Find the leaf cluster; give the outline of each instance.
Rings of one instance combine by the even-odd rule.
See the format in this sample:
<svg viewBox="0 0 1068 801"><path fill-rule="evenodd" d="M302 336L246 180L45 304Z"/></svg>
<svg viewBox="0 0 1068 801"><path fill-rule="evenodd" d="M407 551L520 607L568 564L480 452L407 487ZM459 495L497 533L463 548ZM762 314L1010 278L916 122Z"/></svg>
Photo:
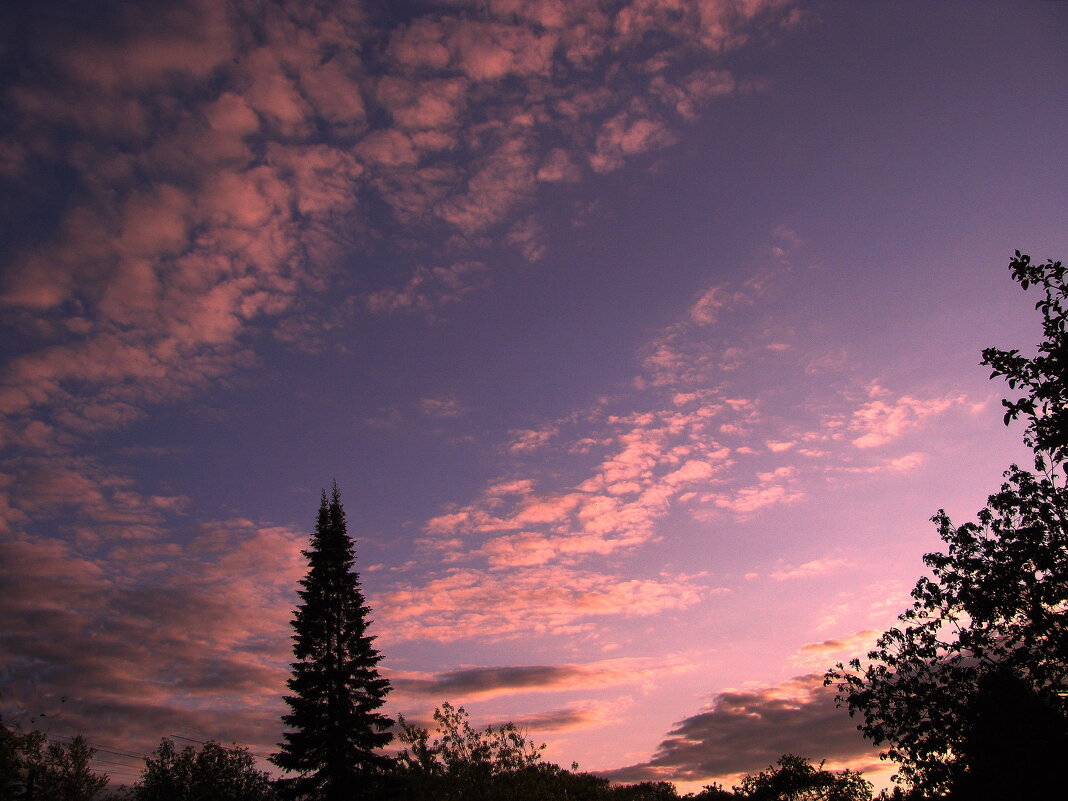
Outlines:
<svg viewBox="0 0 1068 801"><path fill-rule="evenodd" d="M1066 269L1061 262L1050 260L1043 264L1034 264L1029 256L1016 250L1009 266L1013 277L1023 289L1038 288L1043 296L1034 305L1043 317L1043 340L1038 346L1038 356L1028 359L1015 349L1006 351L995 348L984 349L982 363L992 368L991 378L1003 376L1011 389L1025 389L1027 394L1014 400L1006 399L1001 402L1006 409L1004 420L1006 424L1021 417L1028 421L1024 442L1039 454L1047 454L1053 462L1064 463L1068 454L1068 337L1065 332L1068 321L1068 286L1066 282Z"/></svg>

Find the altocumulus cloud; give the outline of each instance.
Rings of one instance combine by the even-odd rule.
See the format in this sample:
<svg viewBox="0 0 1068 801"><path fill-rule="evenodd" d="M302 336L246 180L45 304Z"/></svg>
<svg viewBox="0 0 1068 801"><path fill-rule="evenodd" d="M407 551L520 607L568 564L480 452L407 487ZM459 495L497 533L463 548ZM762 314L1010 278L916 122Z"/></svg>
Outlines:
<svg viewBox="0 0 1068 801"><path fill-rule="evenodd" d="M360 272L357 254L380 227L400 225L409 241L444 224L453 250L473 255L493 242L516 247L531 260L543 254L539 221L523 210L544 188L617 169L628 160L672 144L675 130L716 98L745 89L721 64L725 54L795 24L789 1L675 3L635 0L606 13L601 3L510 0L446 4L402 21L384 14L376 4L273 0L187 1L160 7L154 3L102 4L87 10L74 2L26 13L4 102L16 123L0 144L0 167L9 196L23 198L28 218L53 220L28 226L0 289L0 300L27 337L28 346L8 368L0 396L7 442L31 445L62 440L65 430L90 431L124 424L145 405L187 394L252 361L265 326L292 340L314 340L317 332L285 322L346 271ZM483 277L478 258L448 259L431 249L401 282L368 293L367 311L420 310L464 296ZM41 182L42 168L69 181Z"/></svg>

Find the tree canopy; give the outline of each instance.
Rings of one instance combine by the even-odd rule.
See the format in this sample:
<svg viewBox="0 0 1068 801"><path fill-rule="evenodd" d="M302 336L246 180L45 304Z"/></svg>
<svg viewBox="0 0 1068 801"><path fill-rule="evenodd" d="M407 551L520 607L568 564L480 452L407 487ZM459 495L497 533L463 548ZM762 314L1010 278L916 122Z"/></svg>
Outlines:
<svg viewBox="0 0 1068 801"><path fill-rule="evenodd" d="M0 798L27 801L93 801L108 784L109 776L94 772L89 765L95 752L80 735L75 737L69 743L49 742L45 734L39 731L24 732L9 728L0 721Z"/></svg>
<svg viewBox="0 0 1068 801"><path fill-rule="evenodd" d="M537 797L521 792L538 784L540 756L546 745L536 746L512 723L478 730L470 726L466 710L446 702L433 713L438 736L431 740L429 729L418 727L400 718L400 742L406 746L397 757L396 769L406 787L406 797L422 797L438 799L495 799L501 796L506 784L515 797Z"/></svg>
<svg viewBox="0 0 1068 801"><path fill-rule="evenodd" d="M839 701L863 719L859 729L877 745L888 745L884 755L900 763L903 779L930 792L941 793L967 785L981 769L982 738L996 735L989 710L1013 697L1015 709L1043 710L1043 725L1019 730L1030 744L1026 763L1014 766L1019 774L1049 771L1042 740L1061 742L1068 728L1063 694L1068 687L1068 497L1063 480L1068 447L1068 345L1065 270L1059 261L1036 265L1018 250L1009 264L1013 277L1025 290L1038 287L1044 294L1035 307L1042 313L1044 337L1032 359L1015 350L985 349L981 363L992 368L992 377L1005 376L1011 389L1024 388L1025 397L1004 401L1006 425L1021 416L1027 420L1024 442L1034 450L1034 472L1011 466L999 491L991 495L975 521L956 526L942 509L933 518L947 550L923 557L932 576L920 578L912 591L913 605L899 617L901 625L885 631L865 661L856 658L829 671L825 682L837 684ZM1000 727L1016 725L1003 716Z"/></svg>
<svg viewBox="0 0 1068 801"><path fill-rule="evenodd" d="M812 765L807 759L791 754L781 756L776 764L759 773L745 776L735 791L735 797L760 801L870 801L872 785L858 773L847 770L838 773L823 769L823 763Z"/></svg>
<svg viewBox="0 0 1068 801"><path fill-rule="evenodd" d="M145 767L140 781L133 789L133 801L276 801L278 797L271 776L256 769L254 759L247 749L236 747L226 748L213 741L205 742L199 751L190 746L177 751L172 740L164 738L154 753L145 759Z"/></svg>

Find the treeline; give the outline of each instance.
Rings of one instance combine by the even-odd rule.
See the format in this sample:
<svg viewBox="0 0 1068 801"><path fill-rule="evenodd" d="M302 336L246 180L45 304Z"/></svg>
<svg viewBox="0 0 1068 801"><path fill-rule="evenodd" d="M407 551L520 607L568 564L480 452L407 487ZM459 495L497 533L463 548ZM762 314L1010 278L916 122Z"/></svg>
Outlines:
<svg viewBox="0 0 1068 801"><path fill-rule="evenodd" d="M855 771L831 772L800 757L787 755L762 772L744 777L732 790L711 784L699 792L680 795L674 784L662 780L623 784L573 768L567 770L541 759L542 746L535 746L512 724L478 730L469 725L465 711L445 703L435 714L437 736L401 720L400 742L407 747L391 760L389 769L365 777L361 788L350 800L387 801L657 801L743 799L754 801L821 799L828 801L872 801L871 784ZM94 751L81 736L68 743L48 743L45 734L36 731L23 733L0 724L0 800L5 801L281 801L290 797L285 779L278 780L257 768L254 756L245 748L211 742L179 749L165 737L156 751L146 757L140 779L130 787L109 788L109 776L92 768Z"/></svg>

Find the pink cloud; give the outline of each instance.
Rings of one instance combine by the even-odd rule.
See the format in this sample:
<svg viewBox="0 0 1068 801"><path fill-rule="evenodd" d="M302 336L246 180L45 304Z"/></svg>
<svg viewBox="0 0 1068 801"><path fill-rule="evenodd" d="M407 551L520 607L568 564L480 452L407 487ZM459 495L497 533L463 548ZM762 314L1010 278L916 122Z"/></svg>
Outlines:
<svg viewBox="0 0 1068 801"><path fill-rule="evenodd" d="M540 449L560 431L557 426L547 426L539 429L515 430L511 432L514 438L512 442L507 446L508 450L513 453L519 453L528 452Z"/></svg>
<svg viewBox="0 0 1068 801"><path fill-rule="evenodd" d="M296 84L285 71L285 66L281 63L275 50L265 47L253 51L247 55L246 68L252 79L252 85L245 91L244 96L250 107L256 111L268 128L287 138L300 138L310 134L311 109L301 94Z"/></svg>
<svg viewBox="0 0 1068 801"><path fill-rule="evenodd" d="M537 170L536 176L539 181L551 183L556 182L575 182L581 178L581 170L575 163L571 155L565 149L557 147L549 151L543 159Z"/></svg>
<svg viewBox="0 0 1068 801"><path fill-rule="evenodd" d="M702 325L710 324L716 321L719 313L730 301L730 296L723 286L714 286L704 292L695 304L690 308L690 316L693 321Z"/></svg>
<svg viewBox="0 0 1068 801"><path fill-rule="evenodd" d="M403 696L424 696L460 702L535 692L555 692L598 689L623 685L649 685L660 677L688 672L698 668L693 662L677 655L668 654L659 657L618 658L579 663L553 665L466 667L433 674L395 671L390 671L390 678L396 692Z"/></svg>
<svg viewBox="0 0 1068 801"><path fill-rule="evenodd" d="M227 7L201 0L151 13L131 9L126 22L132 31L139 31L140 35L132 35L113 40L86 36L56 56L59 65L82 82L108 92L137 90L168 83L178 76L203 79L233 54L236 44Z"/></svg>
<svg viewBox="0 0 1068 801"><path fill-rule="evenodd" d="M601 173L613 171L620 168L627 157L639 155L651 151L665 148L675 143L677 137L664 122L648 114L640 103L633 108L622 111L611 118L603 125L598 135L594 151L590 158L590 165L597 172Z"/></svg>
<svg viewBox="0 0 1068 801"><path fill-rule="evenodd" d="M495 573L469 569L455 569L422 585L403 586L371 601L383 623L384 640L422 639L451 640L473 637L500 639L538 634L561 634L591 629L594 620L607 616L644 617L691 606L701 600L701 588L688 578L628 579L556 566L519 568L511 572L506 583Z"/></svg>
<svg viewBox="0 0 1068 801"><path fill-rule="evenodd" d="M742 42L751 25L780 26L786 17L772 5L683 4L671 9L646 2L631 2L610 19L595 3L501 0L477 12L456 6L393 29L375 78L365 64L367 21L361 8L343 4L310 15L267 9L254 47L230 7L190 0L148 17L136 7L124 8L115 21L117 36L83 33L62 49L35 38L26 43L43 76L56 75L62 81L28 80L12 92L22 125L0 148L14 166L34 157L63 161L84 178L85 193L73 198L55 237L19 254L0 294L5 305L31 313L51 311L54 325L73 335L57 349L24 354L6 392L5 408L28 415L42 405L64 406L68 420L90 418L63 389L73 380L90 380L125 393L124 403L135 408L203 385L249 362L249 327L260 316L285 318L300 291L324 289L344 250L353 248L361 195L376 191L403 224L445 223L469 237L506 222L505 240L534 262L545 250L537 222L514 217L545 183L576 180L586 159L602 172L619 168L630 158L668 145L676 136L661 106L686 119L702 103L729 90L730 77L709 63L669 82L664 71L682 53L668 48L641 63L631 57L646 30L664 30L703 49L705 61ZM612 64L620 79L598 88L556 83L554 65L561 60L573 65ZM439 302L430 289L375 295L372 308L431 308ZM151 352L152 367L129 355L115 362L132 370L71 369L113 347ZM415 276L426 287L438 283L446 300L463 295L451 281ZM281 321L296 347L315 333ZM23 419L4 434L10 439L31 422ZM516 84L506 93L495 88L505 77ZM61 310L76 293L78 313ZM184 103L163 104L172 95Z"/></svg>
<svg viewBox="0 0 1068 801"><path fill-rule="evenodd" d="M378 100L390 113L395 123L406 131L425 130L446 131L454 129L459 123L459 115L466 102L465 94L468 90L467 83L461 79L448 79L425 81L416 81L396 76L385 76L378 83L376 92Z"/></svg>
<svg viewBox="0 0 1068 801"><path fill-rule="evenodd" d="M560 558L571 560L633 548L646 542L653 534L655 522L688 491L707 485L729 462L729 452L706 434L708 418L701 406L688 415L672 410L607 419L617 431L600 444L608 451L586 479L567 492L538 493L530 479L522 481L523 494L514 496L491 489L473 503L429 520L425 529L435 536L460 533L515 532L487 541L480 550L456 553L457 560L481 555L496 567L537 564ZM522 453L543 442L548 434L559 435L559 426L520 433L520 438L509 449L511 453Z"/></svg>
<svg viewBox="0 0 1068 801"><path fill-rule="evenodd" d="M851 440L856 447L864 449L882 446L923 425L929 418L942 413L955 406L968 406L968 399L963 395L946 395L948 396L923 399L903 395L891 404L881 400L870 401L853 412L849 427L859 434Z"/></svg>
<svg viewBox="0 0 1068 801"><path fill-rule="evenodd" d="M822 576L842 569L851 565L848 559L838 558L821 558L795 566L786 566L769 574L769 578L778 581L809 578Z"/></svg>
<svg viewBox="0 0 1068 801"><path fill-rule="evenodd" d="M305 98L319 116L329 123L334 133L345 138L357 136L367 128L366 105L360 88L363 84L362 65L344 50L340 50L325 62L308 64L300 73L299 82L300 88Z"/></svg>
<svg viewBox="0 0 1068 801"><path fill-rule="evenodd" d="M524 132L518 130L485 156L467 182L465 191L445 200L437 210L442 219L468 235L480 232L500 220L517 205L532 196L536 183L534 172L535 165L528 138Z"/></svg>
<svg viewBox="0 0 1068 801"><path fill-rule="evenodd" d="M507 716L507 722L513 722L524 730L536 732L560 732L581 730L599 727L619 722L625 705L624 698L608 701L574 703L566 707L540 712Z"/></svg>
<svg viewBox="0 0 1068 801"><path fill-rule="evenodd" d="M828 468L829 470L847 473L860 474L891 473L906 473L918 469L927 461L926 455L920 452L912 452L901 456L881 460L877 463L864 466L849 466ZM819 453L816 456L824 456L827 454Z"/></svg>
<svg viewBox="0 0 1068 801"><path fill-rule="evenodd" d="M775 453L780 453L789 450L795 446L797 442L791 441L784 441L770 440L765 443L769 450Z"/></svg>
<svg viewBox="0 0 1068 801"><path fill-rule="evenodd" d="M805 496L801 491L792 490L785 486L776 484L768 486L744 487L731 494L717 497L715 501L715 505L729 510L738 515L745 516L774 505L792 503L800 500Z"/></svg>
<svg viewBox="0 0 1068 801"><path fill-rule="evenodd" d="M505 241L518 248L528 262L537 262L544 256L547 250L545 230L535 217L531 216L520 221L514 225L506 236Z"/></svg>
<svg viewBox="0 0 1068 801"><path fill-rule="evenodd" d="M737 82L732 74L724 70L709 68L695 71L676 84L672 84L661 75L657 75L650 83L650 90L663 101L671 106L680 117L689 120L695 119L704 105L712 98L731 94L737 90Z"/></svg>
<svg viewBox="0 0 1068 801"><path fill-rule="evenodd" d="M441 398L425 398L420 401L420 410L426 415L431 417L448 418L454 418L462 416L468 411L459 400L454 397L445 397Z"/></svg>
<svg viewBox="0 0 1068 801"><path fill-rule="evenodd" d="M826 669L836 661L845 661L865 654L873 648L876 640L882 632L874 629L865 629L846 636L805 644L789 660L795 667L815 670Z"/></svg>
<svg viewBox="0 0 1068 801"><path fill-rule="evenodd" d="M445 32L442 26L432 19L422 18L414 21L394 32L390 40L389 49L390 56L403 67L441 69L448 65L450 58L449 48L444 45Z"/></svg>
<svg viewBox="0 0 1068 801"><path fill-rule="evenodd" d="M547 74L556 42L556 34L549 32L539 33L528 27L467 20L456 24L447 34L447 43L458 66L472 79L478 81L491 81L500 79L510 74L527 75Z"/></svg>
<svg viewBox="0 0 1068 801"><path fill-rule="evenodd" d="M429 310L438 305L456 301L480 287L486 269L485 265L475 262L463 262L444 267L429 268L419 267L403 287L395 289L383 289L369 295L366 300L368 308L374 312L386 312L410 310Z"/></svg>
<svg viewBox="0 0 1068 801"><path fill-rule="evenodd" d="M194 729L258 746L269 746L276 738L279 695L285 678L293 584L306 566L300 551L306 537L286 529L237 520L209 524L189 543L148 541L107 548L103 557L99 541L79 539L78 544L20 534L0 541L0 558L8 568L0 578L0 612L8 623L2 636L4 651L11 655L5 666L5 717L49 715L66 731L84 732L95 742L148 750L163 732ZM123 502L101 503L82 489L68 486L101 522L95 530L108 530L107 519L124 517ZM153 506L153 501L127 491L126 507ZM50 665L45 682L40 665Z"/></svg>

